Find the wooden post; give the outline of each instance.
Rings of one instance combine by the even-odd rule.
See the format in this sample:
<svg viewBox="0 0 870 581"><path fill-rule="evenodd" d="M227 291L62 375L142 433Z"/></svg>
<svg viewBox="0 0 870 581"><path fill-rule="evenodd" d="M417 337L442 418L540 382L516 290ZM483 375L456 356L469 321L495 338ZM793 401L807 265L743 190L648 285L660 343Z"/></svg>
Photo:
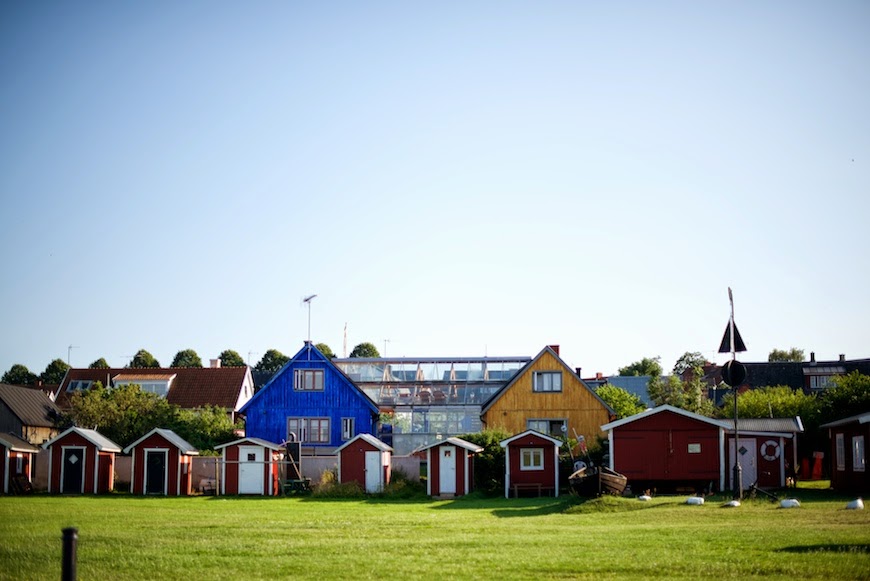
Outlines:
<svg viewBox="0 0 870 581"><path fill-rule="evenodd" d="M77 552L77 539L78 529L73 527L62 529L63 536L62 547L62 581L75 581L77 576L76 570Z"/></svg>

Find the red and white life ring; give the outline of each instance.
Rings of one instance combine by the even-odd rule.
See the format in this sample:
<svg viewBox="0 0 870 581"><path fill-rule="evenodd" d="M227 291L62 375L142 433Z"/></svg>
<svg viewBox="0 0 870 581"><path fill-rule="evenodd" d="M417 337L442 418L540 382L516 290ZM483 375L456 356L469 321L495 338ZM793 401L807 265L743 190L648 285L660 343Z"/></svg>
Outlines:
<svg viewBox="0 0 870 581"><path fill-rule="evenodd" d="M773 461L779 458L781 452L779 443L772 439L766 441L762 444L760 448L760 452L763 458L768 461Z"/></svg>

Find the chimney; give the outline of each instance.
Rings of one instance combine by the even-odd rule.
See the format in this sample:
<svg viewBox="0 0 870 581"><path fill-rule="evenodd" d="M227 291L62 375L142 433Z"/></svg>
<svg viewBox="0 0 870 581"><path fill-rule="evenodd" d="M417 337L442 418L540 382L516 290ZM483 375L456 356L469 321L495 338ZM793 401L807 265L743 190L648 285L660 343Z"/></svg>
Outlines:
<svg viewBox="0 0 870 581"><path fill-rule="evenodd" d="M603 378L603 373L601 372L596 372L596 380L602 380Z"/></svg>
<svg viewBox="0 0 870 581"><path fill-rule="evenodd" d="M210 368L217 369L221 367L221 361L218 357L218 359L210 359Z"/></svg>
<svg viewBox="0 0 870 581"><path fill-rule="evenodd" d="M815 364L816 363L815 354L816 353L812 352L810 354L810 362L811 364Z"/></svg>
<svg viewBox="0 0 870 581"><path fill-rule="evenodd" d="M558 345L549 345L548 347L553 350L556 354L558 357L560 354L560 346Z"/></svg>
<svg viewBox="0 0 870 581"><path fill-rule="evenodd" d="M839 354L839 362L841 363L845 363L845 354Z"/></svg>
<svg viewBox="0 0 870 581"><path fill-rule="evenodd" d="M577 367L576 369L575 367L575 372L578 377L582 377L581 371L582 369L581 367Z"/></svg>

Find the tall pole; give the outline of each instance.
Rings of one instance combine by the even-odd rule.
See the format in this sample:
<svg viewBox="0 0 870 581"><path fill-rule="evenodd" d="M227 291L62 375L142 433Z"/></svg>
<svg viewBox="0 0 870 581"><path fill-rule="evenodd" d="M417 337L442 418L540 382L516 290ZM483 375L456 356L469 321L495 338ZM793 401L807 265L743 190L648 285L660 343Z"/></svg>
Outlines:
<svg viewBox="0 0 870 581"><path fill-rule="evenodd" d="M742 469L740 463L738 417L738 386L733 384L734 412L734 459L735 461L733 469L734 493L734 498L738 500L742 499ZM734 304L732 291L729 286L728 290L731 313L729 323L730 345L731 356L732 362L736 361L735 340L734 309Z"/></svg>
<svg viewBox="0 0 870 581"><path fill-rule="evenodd" d="M311 341L311 301L318 295L313 294L303 299L303 303L307 303L308 307L308 338L307 340L309 344Z"/></svg>
<svg viewBox="0 0 870 581"><path fill-rule="evenodd" d="M71 358L71 350L75 348L78 348L78 346L70 345L68 347L68 355L67 362L68 366L71 366L70 360Z"/></svg>

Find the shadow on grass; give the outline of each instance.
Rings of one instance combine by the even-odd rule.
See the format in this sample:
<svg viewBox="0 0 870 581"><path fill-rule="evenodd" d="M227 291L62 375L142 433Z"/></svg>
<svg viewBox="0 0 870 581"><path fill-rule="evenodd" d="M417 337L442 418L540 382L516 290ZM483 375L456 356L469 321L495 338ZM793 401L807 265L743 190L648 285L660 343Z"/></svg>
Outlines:
<svg viewBox="0 0 870 581"><path fill-rule="evenodd" d="M870 545L864 544L820 544L816 545L796 546L785 547L777 550L775 552L796 553L802 554L809 553L851 553L870 554Z"/></svg>

